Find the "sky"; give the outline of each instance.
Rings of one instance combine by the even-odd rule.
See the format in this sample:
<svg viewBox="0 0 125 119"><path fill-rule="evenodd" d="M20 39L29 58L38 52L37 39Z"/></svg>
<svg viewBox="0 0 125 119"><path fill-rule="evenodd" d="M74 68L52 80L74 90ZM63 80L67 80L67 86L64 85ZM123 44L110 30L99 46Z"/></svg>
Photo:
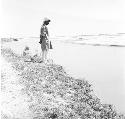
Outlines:
<svg viewBox="0 0 125 119"><path fill-rule="evenodd" d="M61 36L66 35L77 35L88 34L109 33L118 33L120 32L125 33L125 4L125 0L1 0L1 4L2 18L1 16L2 30L1 35L4 36L14 37L31 36L39 37L40 32L40 28L42 24L44 17L51 19L51 21L48 27L49 28L50 36L61 35Z"/></svg>

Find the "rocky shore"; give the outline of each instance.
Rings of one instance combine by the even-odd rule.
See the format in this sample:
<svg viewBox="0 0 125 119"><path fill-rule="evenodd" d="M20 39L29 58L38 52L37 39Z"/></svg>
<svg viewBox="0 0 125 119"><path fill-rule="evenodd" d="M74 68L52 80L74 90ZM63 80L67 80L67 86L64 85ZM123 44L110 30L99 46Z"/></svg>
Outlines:
<svg viewBox="0 0 125 119"><path fill-rule="evenodd" d="M41 59L38 56L34 57L32 61L29 61L29 57L28 57L14 53L12 49L1 47L1 54L3 58L8 63L11 65L11 70L17 75L16 84L21 86L21 88L17 90L19 91L21 97L25 97L22 99L24 100L22 104L24 104L24 101L27 106L23 108L24 113L20 113L23 114L28 113L27 116L19 115L21 116L16 116L16 113L12 112L15 110L8 112L10 113L6 113L6 110L2 111L2 119L125 119L124 115L118 113L113 105L107 104L102 104L101 101L94 93L91 86L87 80L83 79L77 79L67 74L62 66L52 63L48 62L47 64L37 62ZM1 73L1 90L6 96L8 85L5 85L6 81L7 72L4 71L6 70L2 70ZM0 104L4 107L3 103ZM15 102L16 100L16 96L14 100ZM19 97L17 94L17 98ZM9 107L12 108L14 107Z"/></svg>

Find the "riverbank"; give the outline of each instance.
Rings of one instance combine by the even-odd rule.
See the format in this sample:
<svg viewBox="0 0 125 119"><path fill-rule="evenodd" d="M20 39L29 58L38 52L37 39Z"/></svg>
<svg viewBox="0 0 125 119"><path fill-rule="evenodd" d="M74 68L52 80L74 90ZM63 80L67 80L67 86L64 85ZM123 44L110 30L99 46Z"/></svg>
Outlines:
<svg viewBox="0 0 125 119"><path fill-rule="evenodd" d="M25 62L27 57L24 57L16 52L15 52L10 48L5 47L5 45L4 45L1 50L2 55L4 59L4 63L2 64L6 64L6 66L4 70L2 70L2 84L3 88L2 90L5 96L6 95L7 95L9 90L10 97L7 98L9 99L3 100L2 106L3 106L5 110L2 110L3 116L2 114L3 119L36 119L40 119L53 118L51 119L59 118L64 117L62 118L80 119L85 118L87 119L92 118L101 119L108 118L121 119L125 118L123 116L118 114L113 105L107 104L103 104L98 97L97 97L92 89L91 84L90 84L84 79L80 79L74 78L68 74L66 72L62 66L52 63L45 64L36 62ZM11 90L7 88L11 86L9 85L12 84L19 85L19 88L15 88ZM13 78L11 79L16 79L16 82L13 80L10 82L8 82L11 74L15 74ZM20 109L21 105L23 105L23 109ZM22 112L18 115L17 116L17 112ZM14 105L13 102L18 102ZM18 100L21 98L22 102ZM7 70L8 66L10 70ZM15 85L11 85L12 88ZM21 94L16 96L15 94ZM7 111L6 113L6 109L10 109ZM9 71L11 70L12 72ZM8 81L7 79L8 76ZM8 83L5 82L7 81ZM18 93L16 92L19 91ZM6 72L5 71L6 68Z"/></svg>

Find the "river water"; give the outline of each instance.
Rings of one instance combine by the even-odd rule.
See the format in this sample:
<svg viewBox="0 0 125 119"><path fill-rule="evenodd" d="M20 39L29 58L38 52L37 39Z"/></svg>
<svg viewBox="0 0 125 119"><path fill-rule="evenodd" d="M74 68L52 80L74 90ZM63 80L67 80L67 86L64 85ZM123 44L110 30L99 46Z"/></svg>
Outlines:
<svg viewBox="0 0 125 119"><path fill-rule="evenodd" d="M101 46L85 45L79 44L73 43L75 44L58 41L52 41L53 49L54 50L50 50L49 54L49 58L53 59L56 64L62 65L65 69L67 73L74 77L79 78L84 78L89 81L90 85L91 83L95 94L100 98L103 103L109 104L113 104L116 108L118 112L120 112L125 113L125 47L121 47ZM22 39L18 42L6 43L6 47L10 47L16 53L21 54L26 46L29 46L33 52L37 51L37 49L40 54L41 50L39 43L38 44L39 39L34 39L28 38L30 39Z"/></svg>
<svg viewBox="0 0 125 119"><path fill-rule="evenodd" d="M95 93L101 100L103 103L112 104L115 106L117 111L120 112L125 113L125 47L113 47L99 46L83 45L67 43L59 42L53 42L53 45L54 49L50 51L50 52L49 56L53 59L55 63L62 65L69 74L74 77L80 78L84 78L90 82L91 83Z"/></svg>

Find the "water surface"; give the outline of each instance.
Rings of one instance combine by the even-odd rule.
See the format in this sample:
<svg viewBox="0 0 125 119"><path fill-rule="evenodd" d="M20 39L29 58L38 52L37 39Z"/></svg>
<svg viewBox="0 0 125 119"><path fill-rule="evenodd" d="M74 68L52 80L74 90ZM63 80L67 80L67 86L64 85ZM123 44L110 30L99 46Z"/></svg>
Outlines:
<svg viewBox="0 0 125 119"><path fill-rule="evenodd" d="M115 47L97 46L83 45L66 43L58 42L53 42L53 45L54 49L50 51L50 57L53 58L54 62L64 66L65 70L72 76L79 78L84 78L90 82L93 86L94 91L99 98L100 98L103 103L106 103L115 105L116 109L121 112L125 113L125 47Z"/></svg>

